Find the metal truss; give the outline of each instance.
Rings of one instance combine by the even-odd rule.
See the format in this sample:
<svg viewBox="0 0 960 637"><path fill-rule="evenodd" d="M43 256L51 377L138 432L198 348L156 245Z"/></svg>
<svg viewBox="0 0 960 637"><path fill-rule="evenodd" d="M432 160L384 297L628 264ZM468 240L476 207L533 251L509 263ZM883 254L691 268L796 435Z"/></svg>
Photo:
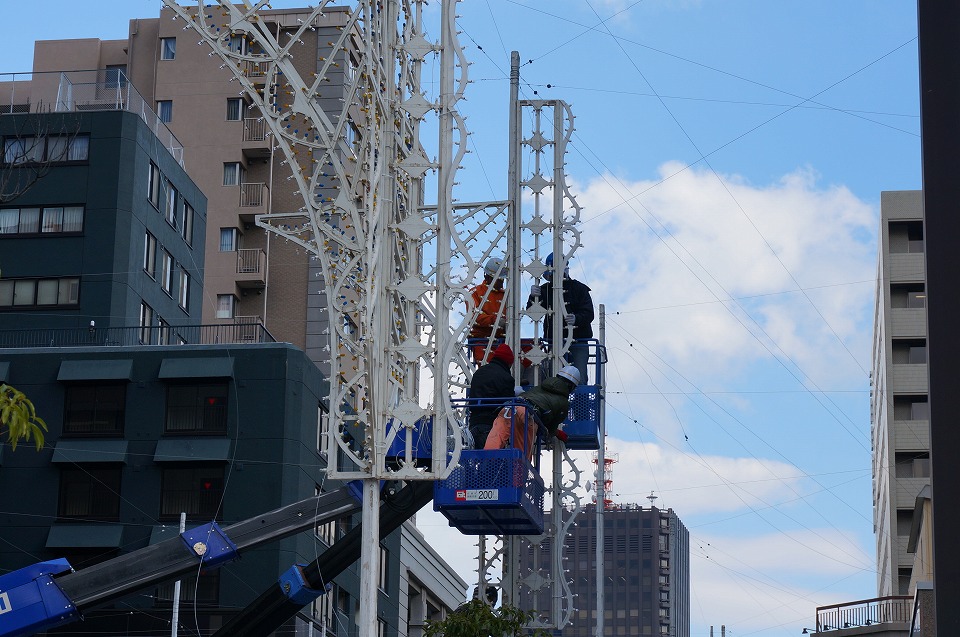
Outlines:
<svg viewBox="0 0 960 637"><path fill-rule="evenodd" d="M442 0L439 45L428 40L423 29L423 2L415 0L324 2L304 12L294 30L274 32L259 14L267 0L201 4L189 9L172 0L164 0L220 57L271 132L274 146L290 169L291 190L303 200L299 209L259 215L256 224L307 250L320 266L330 327L330 447L340 462L330 462L329 476L341 479L434 479L446 476L457 463L461 446L460 424L450 404L449 384L463 385L465 361L459 339L469 319L455 312L482 262L470 256L470 248L457 227L473 215L453 208L453 180L466 148L466 127L456 107L467 85L467 68L454 23L454 0ZM440 95L432 102L420 88L421 67L429 55L441 58ZM432 423L432 448L450 453L434 453L429 467L414 461L414 449L427 421ZM435 116L440 133L432 160L420 140L421 123ZM313 52L300 53L307 32L319 32L316 68L305 68ZM426 174L436 172L437 205L424 207ZM421 371L433 376L432 398L421 396ZM387 449L402 449L388 460Z"/></svg>

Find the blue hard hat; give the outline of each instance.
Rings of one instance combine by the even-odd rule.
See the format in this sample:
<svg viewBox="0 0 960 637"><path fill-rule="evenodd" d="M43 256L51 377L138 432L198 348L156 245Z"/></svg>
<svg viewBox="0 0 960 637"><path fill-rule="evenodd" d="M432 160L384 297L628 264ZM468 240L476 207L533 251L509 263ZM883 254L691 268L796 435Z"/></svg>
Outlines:
<svg viewBox="0 0 960 637"><path fill-rule="evenodd" d="M546 258L544 262L545 265L548 269L543 276L548 279L552 278L552 272L554 261L554 256L551 252ZM569 262L564 269L564 275L569 277Z"/></svg>

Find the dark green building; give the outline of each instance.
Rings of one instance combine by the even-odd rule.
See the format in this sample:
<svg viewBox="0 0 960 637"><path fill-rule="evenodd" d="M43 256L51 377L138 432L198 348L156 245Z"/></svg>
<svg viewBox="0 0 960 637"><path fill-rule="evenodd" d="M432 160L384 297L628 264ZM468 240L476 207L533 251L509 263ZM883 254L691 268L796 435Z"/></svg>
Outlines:
<svg viewBox="0 0 960 637"><path fill-rule="evenodd" d="M86 327L107 328L120 325L167 326L199 323L203 276L206 199L181 166L174 150L161 143L144 120L136 114L121 110L84 112L4 115L0 120L3 154L0 169L0 329ZM166 330L144 331L144 338L159 341L170 333Z"/></svg>

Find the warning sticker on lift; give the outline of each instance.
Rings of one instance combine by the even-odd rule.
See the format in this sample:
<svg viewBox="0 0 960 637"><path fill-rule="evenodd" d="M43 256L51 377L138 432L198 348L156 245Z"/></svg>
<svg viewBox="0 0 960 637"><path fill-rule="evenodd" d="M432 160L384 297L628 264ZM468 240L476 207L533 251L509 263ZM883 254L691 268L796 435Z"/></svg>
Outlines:
<svg viewBox="0 0 960 637"><path fill-rule="evenodd" d="M455 497L456 501L495 501L499 499L498 489L467 489L465 490L457 490Z"/></svg>

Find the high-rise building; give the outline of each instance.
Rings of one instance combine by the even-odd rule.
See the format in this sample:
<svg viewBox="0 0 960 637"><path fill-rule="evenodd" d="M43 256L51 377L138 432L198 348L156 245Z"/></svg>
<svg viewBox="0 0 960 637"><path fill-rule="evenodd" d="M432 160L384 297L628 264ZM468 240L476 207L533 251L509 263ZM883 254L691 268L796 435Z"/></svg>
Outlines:
<svg viewBox="0 0 960 637"><path fill-rule="evenodd" d="M914 557L907 551L917 497L930 479L930 452L927 363L923 200L921 191L882 192L871 389L871 424L872 428L874 523L877 547L878 597L908 594Z"/></svg>
<svg viewBox="0 0 960 637"><path fill-rule="evenodd" d="M690 637L690 621L689 533L672 509L646 508L636 505L609 505L603 512L603 579L604 605L603 612L604 634L617 635ZM572 623L563 629L563 635L573 637L594 637L597 619L596 594L598 585L596 553L598 539L596 509L589 505L577 517L566 540L566 575L576 602ZM521 552L521 572L542 570L549 573L550 547L533 544ZM520 597L520 606L526 609L548 609L550 602L545 593L537 599ZM552 512L548 512L545 524L549 526Z"/></svg>

